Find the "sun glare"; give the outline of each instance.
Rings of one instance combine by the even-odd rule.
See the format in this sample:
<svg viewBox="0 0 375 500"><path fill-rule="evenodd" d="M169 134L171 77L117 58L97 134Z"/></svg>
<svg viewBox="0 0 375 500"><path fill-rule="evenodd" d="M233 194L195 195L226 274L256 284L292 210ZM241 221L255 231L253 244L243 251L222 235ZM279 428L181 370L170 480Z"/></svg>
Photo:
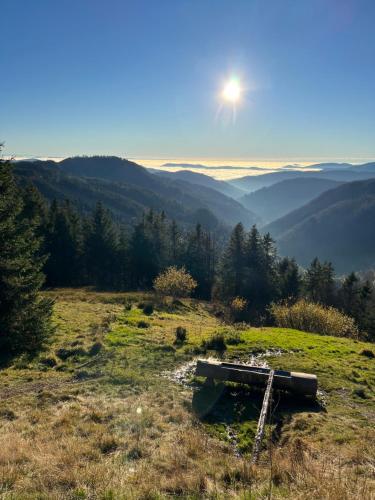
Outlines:
<svg viewBox="0 0 375 500"><path fill-rule="evenodd" d="M239 99L241 95L241 89L238 81L234 79L231 79L225 86L222 93L222 97L227 101L232 103L236 103Z"/></svg>

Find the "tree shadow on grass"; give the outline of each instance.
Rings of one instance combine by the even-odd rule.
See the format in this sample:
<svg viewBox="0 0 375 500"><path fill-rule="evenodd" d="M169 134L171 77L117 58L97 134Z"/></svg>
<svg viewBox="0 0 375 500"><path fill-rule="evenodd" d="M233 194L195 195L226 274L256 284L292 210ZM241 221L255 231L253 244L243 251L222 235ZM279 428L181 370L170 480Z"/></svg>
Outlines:
<svg viewBox="0 0 375 500"><path fill-rule="evenodd" d="M248 445L252 442L262 406L264 394L264 390L238 384L220 382L211 384L203 384L193 393L192 408L200 420L208 424L222 424L239 428L247 428L250 433ZM325 411L322 405L315 398L307 397L299 397L286 392L273 390L271 406L272 421L275 426L275 438L277 438L284 423L288 422L294 414L302 412L315 413Z"/></svg>

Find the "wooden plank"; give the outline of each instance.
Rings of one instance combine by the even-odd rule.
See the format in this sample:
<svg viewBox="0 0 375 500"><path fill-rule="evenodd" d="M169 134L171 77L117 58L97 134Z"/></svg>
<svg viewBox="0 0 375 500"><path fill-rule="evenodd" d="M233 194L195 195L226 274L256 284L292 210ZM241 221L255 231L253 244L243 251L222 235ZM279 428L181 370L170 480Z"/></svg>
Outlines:
<svg viewBox="0 0 375 500"><path fill-rule="evenodd" d="M274 378L274 370L270 370L266 390L264 396L262 407L258 423L257 430L254 442L252 458L252 463L256 463L258 460L260 452L262 440L264 435L264 431L267 414L270 400L272 392L272 386Z"/></svg>

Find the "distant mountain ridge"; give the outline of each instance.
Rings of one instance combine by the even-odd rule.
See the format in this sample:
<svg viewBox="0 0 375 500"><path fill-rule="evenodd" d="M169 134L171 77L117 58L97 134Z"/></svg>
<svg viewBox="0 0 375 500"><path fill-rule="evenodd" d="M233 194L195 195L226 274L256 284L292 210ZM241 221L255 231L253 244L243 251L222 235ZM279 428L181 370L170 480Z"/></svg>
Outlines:
<svg viewBox="0 0 375 500"><path fill-rule="evenodd" d="M375 161L360 165L354 165L347 163L342 164L334 163L325 163L310 165L308 168L317 170L312 171L296 170L288 170L280 169L279 171L252 176L246 176L234 179L228 180L232 185L248 192L252 192L262 188L270 186L278 182L289 179L293 179L299 177L309 178L316 177L343 182L350 182L375 177Z"/></svg>
<svg viewBox="0 0 375 500"><path fill-rule="evenodd" d="M238 199L246 193L243 190L234 186L227 182L214 179L214 178L204 174L187 170L181 170L174 172L167 172L163 170L159 170L149 169L150 172L160 176L168 178L172 180L178 179L186 181L191 183L200 185L214 189L222 193L235 199Z"/></svg>
<svg viewBox="0 0 375 500"><path fill-rule="evenodd" d="M375 179L346 183L325 192L304 206L265 226L262 231L269 232L276 239L279 250L282 255L294 256L301 265L307 266L315 256L334 262L336 269L340 272L346 272L362 270L375 266Z"/></svg>
<svg viewBox="0 0 375 500"><path fill-rule="evenodd" d="M172 180L159 177L150 173L143 167L135 163L115 157L97 157L80 157L68 158L58 163L52 161L20 162L15 163L15 171L21 182L32 181L48 199L59 198L57 199L70 198L83 207L92 207L99 199L121 219L128 222L141 215L143 211L149 208L166 212L169 217L185 223L198 222L195 214L207 215L206 219L212 222L212 216L217 219L217 223L231 226L240 221L247 227L258 221L258 217L231 198L211 188L191 184L178 179Z"/></svg>

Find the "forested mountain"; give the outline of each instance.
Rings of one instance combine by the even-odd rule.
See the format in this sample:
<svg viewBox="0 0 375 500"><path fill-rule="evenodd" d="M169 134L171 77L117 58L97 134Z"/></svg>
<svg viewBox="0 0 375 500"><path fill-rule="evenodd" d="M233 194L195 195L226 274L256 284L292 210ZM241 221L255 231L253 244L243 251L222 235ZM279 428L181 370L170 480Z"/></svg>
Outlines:
<svg viewBox="0 0 375 500"><path fill-rule="evenodd" d="M315 257L332 261L339 272L346 272L352 270L361 270L375 266L375 178L370 180L348 183L327 191L306 205L290 213L266 226L263 231L269 231L277 241L279 250L282 255L293 255L300 264L305 265Z"/></svg>
<svg viewBox="0 0 375 500"><path fill-rule="evenodd" d="M118 219L131 223L146 210L150 208L160 211L164 210L169 217L188 224L199 222L215 225L222 224L230 226L241 220L247 227L257 221L257 217L236 201L213 189L178 180L165 179L151 174L144 168L132 162L114 157L81 157L66 159L59 163L51 161L17 162L15 166L15 173L21 182L31 181L47 199L69 199L83 210L89 210L99 201L106 205Z"/></svg>
<svg viewBox="0 0 375 500"><path fill-rule="evenodd" d="M310 178L299 177L294 179L286 180L276 183L271 186L262 188L254 192L247 194L238 200L247 208L256 211L261 217L264 223L270 222L304 205L325 191L338 186L338 182L333 180L308 177Z"/></svg>
<svg viewBox="0 0 375 500"><path fill-rule="evenodd" d="M207 175L201 173L195 172L188 170L182 170L175 172L169 172L162 170L149 169L150 172L173 180L178 179L210 188L214 189L226 195L235 199L238 199L245 194L245 191L241 189L236 187L228 182L217 180Z"/></svg>
<svg viewBox="0 0 375 500"><path fill-rule="evenodd" d="M236 187L251 192L255 191L264 187L270 186L278 182L285 180L298 178L302 177L306 179L318 177L324 179L335 180L339 182L352 182L375 177L375 163L371 163L355 166L348 164L323 164L310 165L310 168L318 169L315 171L296 171L286 170L253 176L246 176L231 180L230 183Z"/></svg>

